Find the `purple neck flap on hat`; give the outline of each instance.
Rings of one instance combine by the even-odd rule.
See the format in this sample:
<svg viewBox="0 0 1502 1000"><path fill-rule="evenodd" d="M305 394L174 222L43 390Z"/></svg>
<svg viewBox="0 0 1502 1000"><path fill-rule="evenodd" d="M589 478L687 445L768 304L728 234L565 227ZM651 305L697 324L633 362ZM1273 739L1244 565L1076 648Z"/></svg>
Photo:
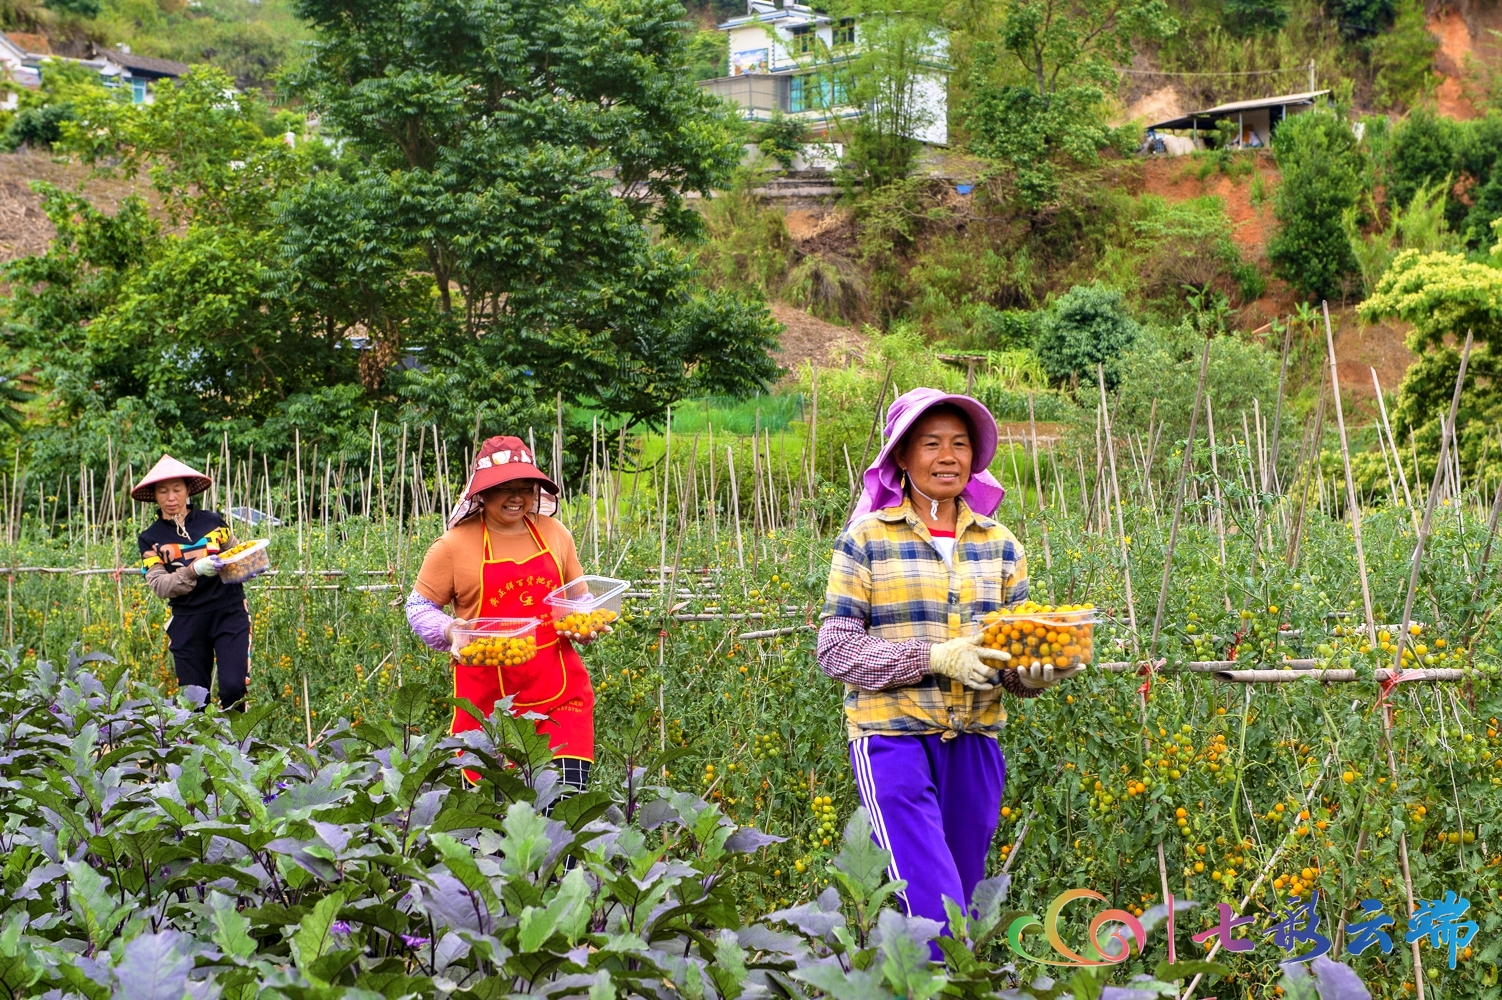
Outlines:
<svg viewBox="0 0 1502 1000"><path fill-rule="evenodd" d="M972 430L974 458L971 477L961 496L974 513L989 517L994 514L1005 495L1004 487L986 470L996 452L998 433L995 420L983 404L969 396L950 394L931 388L917 388L897 398L888 410L886 424L886 441L876 459L864 472L862 496L851 516L850 521L870 512L900 505L904 501L903 474L897 463L895 451L905 434L925 411L942 403L954 404L966 413Z"/></svg>

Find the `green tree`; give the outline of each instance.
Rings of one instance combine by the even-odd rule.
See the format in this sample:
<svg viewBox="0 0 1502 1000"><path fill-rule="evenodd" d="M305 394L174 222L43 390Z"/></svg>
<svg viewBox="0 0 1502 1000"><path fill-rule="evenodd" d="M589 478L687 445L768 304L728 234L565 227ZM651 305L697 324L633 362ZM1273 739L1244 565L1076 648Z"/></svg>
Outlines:
<svg viewBox="0 0 1502 1000"><path fill-rule="evenodd" d="M1455 177L1459 171L1460 148L1465 142L1462 126L1448 119L1439 118L1430 108L1420 107L1412 112L1395 127L1388 145L1382 175L1389 204L1407 205L1420 188L1439 184Z"/></svg>
<svg viewBox="0 0 1502 1000"><path fill-rule="evenodd" d="M1044 96L1031 86L1013 84L999 85L988 80L978 83L963 113L971 149L977 154L1006 163L1015 171L1015 183L1024 202L1036 209L1054 198L1058 190L1058 168L1061 160L1087 166L1097 162L1100 149L1126 145L1126 130L1114 130L1109 124L1105 91L1093 84L1071 85ZM986 58L983 54L977 61L982 65Z"/></svg>
<svg viewBox="0 0 1502 1000"><path fill-rule="evenodd" d="M1064 86L1087 82L1103 87L1114 87L1116 80L1111 67L1131 62L1134 39L1161 40L1177 32L1178 23L1163 0L1007 0L1000 40L1003 48L1014 56L1040 97L1046 99Z"/></svg>
<svg viewBox="0 0 1502 1000"><path fill-rule="evenodd" d="M1108 389L1116 385L1116 361L1138 338L1141 328L1128 312L1122 292L1118 289L1097 284L1088 286L1074 286L1049 309L1040 322L1036 350L1045 370L1055 380L1076 386L1093 384L1097 365L1104 365Z"/></svg>
<svg viewBox="0 0 1502 1000"><path fill-rule="evenodd" d="M1243 36L1279 31L1287 21L1289 14L1289 6L1286 0L1225 0L1222 13L1222 23L1234 34Z"/></svg>
<svg viewBox="0 0 1502 1000"><path fill-rule="evenodd" d="M970 96L960 111L971 148L980 155L1002 161L1016 171L1016 182L1025 203L1035 208L1055 197L1059 162L1093 165L1099 151L1111 146L1127 147L1127 131L1112 129L1107 95L1117 86L1113 67L1131 61L1134 40L1161 41L1176 32L1179 25L1162 0L1007 0L996 47L986 42L976 46Z"/></svg>
<svg viewBox="0 0 1502 1000"><path fill-rule="evenodd" d="M42 464L72 465L96 452L84 431L129 425L144 449L166 441L193 442L206 431L241 434L304 393L354 378L353 351L326 337L275 280L281 264L271 204L297 180L320 168L321 144L301 144L298 150L267 136L255 123L266 116L257 95L235 93L227 76L217 69L199 68L174 85L163 84L151 106L125 103L102 91L77 98L74 118L63 125L60 146L103 172L148 177L169 226L155 219L141 197L127 198L112 217L92 206L83 196L41 185L44 209L58 233L44 254L11 262L5 273L14 290L4 341L56 403L29 441Z"/></svg>
<svg viewBox="0 0 1502 1000"><path fill-rule="evenodd" d="M96 72L78 64L53 60L46 64L38 91L18 87L17 108L9 115L0 144L5 150L12 151L24 145L34 148L47 148L62 139L62 125L76 116L76 102L87 97L104 98L112 93L103 87ZM124 95L118 91L114 93L115 100L124 100Z"/></svg>
<svg viewBox="0 0 1502 1000"><path fill-rule="evenodd" d="M1357 272L1358 266L1346 231L1345 214L1357 204L1366 183L1365 161L1349 122L1337 114L1318 109L1284 120L1274 135L1274 154L1283 178L1276 191L1274 213L1281 227L1269 243L1268 254L1276 274L1305 296L1330 299L1341 293L1348 278Z"/></svg>
<svg viewBox="0 0 1502 1000"><path fill-rule="evenodd" d="M694 81L728 76L728 37L725 32L714 29L705 29L694 32L688 39L686 60L690 77Z"/></svg>
<svg viewBox="0 0 1502 1000"><path fill-rule="evenodd" d="M298 8L321 36L292 85L346 145L352 169L308 183L287 199L283 252L289 260L318 262L294 276L310 296L334 295L332 311L367 328L378 354L395 358L406 348L443 352L445 368L475 376L470 392L453 385L434 391L436 372L404 375L409 398L425 406L439 395L471 413L493 393L485 372L507 372L506 392L522 406L528 398L584 403L637 420L655 418L672 400L707 387L726 393L747 392L776 372L767 352L776 328L763 304L699 288L691 262L672 242L653 242L653 231L683 241L698 233L700 219L684 200L691 191L706 195L726 181L740 154L729 112L685 76L681 6L671 0L624 0L564 6L533 0L507 5L458 6L427 0L300 0ZM381 298L393 275L400 287L429 288L432 306L404 307ZM370 298L351 297L340 289L350 282L369 286ZM351 236L364 231L381 235L372 243Z"/></svg>
<svg viewBox="0 0 1502 1000"><path fill-rule="evenodd" d="M1325 8L1330 17L1339 25L1342 34L1349 38L1360 38L1374 36L1392 20L1397 0L1326 0Z"/></svg>
<svg viewBox="0 0 1502 1000"><path fill-rule="evenodd" d="M1428 31L1424 4L1419 0L1403 0L1391 29L1374 38L1371 45L1371 64L1375 72L1375 94L1379 103L1387 107L1410 106L1433 88L1436 79L1432 70L1433 57L1439 46L1439 40Z"/></svg>
<svg viewBox="0 0 1502 1000"><path fill-rule="evenodd" d="M1432 466L1439 444L1439 424L1447 412L1459 366L1459 347L1468 332L1475 337L1457 421L1462 459L1470 469L1481 458L1502 415L1502 383L1498 379L1497 343L1502 337L1502 223L1494 226L1495 243L1489 260L1474 260L1459 254L1405 251L1397 256L1372 295L1359 309L1368 321L1391 315L1412 324L1406 345L1420 357L1404 374L1393 419L1396 427L1413 427L1416 443Z"/></svg>

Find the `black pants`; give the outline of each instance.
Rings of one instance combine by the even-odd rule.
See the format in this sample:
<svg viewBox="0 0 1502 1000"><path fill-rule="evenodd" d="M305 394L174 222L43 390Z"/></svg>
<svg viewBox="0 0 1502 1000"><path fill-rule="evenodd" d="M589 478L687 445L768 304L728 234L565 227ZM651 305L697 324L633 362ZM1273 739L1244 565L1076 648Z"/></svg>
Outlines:
<svg viewBox="0 0 1502 1000"><path fill-rule="evenodd" d="M195 685L211 690L211 677L217 659L220 704L226 708L243 706L248 676L251 635L251 620L243 603L211 611L192 613L174 613L167 627L169 647L174 659L177 679L182 686Z"/></svg>

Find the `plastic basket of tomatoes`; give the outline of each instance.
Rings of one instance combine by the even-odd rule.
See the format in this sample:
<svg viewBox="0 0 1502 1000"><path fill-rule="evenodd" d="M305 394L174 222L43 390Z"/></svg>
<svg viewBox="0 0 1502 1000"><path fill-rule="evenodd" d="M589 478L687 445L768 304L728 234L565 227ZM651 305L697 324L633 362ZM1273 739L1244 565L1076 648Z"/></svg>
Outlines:
<svg viewBox="0 0 1502 1000"><path fill-rule="evenodd" d="M619 618L622 602L622 596L629 585L628 581L600 576L584 575L554 590L544 598L544 603L552 610L554 623L559 633L571 637L590 639L597 636Z"/></svg>
<svg viewBox="0 0 1502 1000"><path fill-rule="evenodd" d="M1093 653L1093 628L1098 619L1094 605L1071 605L1051 606L1028 601L1018 605L1008 612L991 612L977 618L975 623L981 634L983 646L1010 652L1014 666L1052 665L1058 669L1091 664Z"/></svg>
<svg viewBox="0 0 1502 1000"><path fill-rule="evenodd" d="M470 622L464 627L457 627L450 630L452 644L451 653L456 663L466 666L518 666L531 660L537 652L536 632L539 622L537 618L480 618Z"/></svg>
<svg viewBox="0 0 1502 1000"><path fill-rule="evenodd" d="M267 551L269 540L260 539L242 543L213 556L212 560L218 571L218 577L222 583L242 583L268 572L271 568Z"/></svg>

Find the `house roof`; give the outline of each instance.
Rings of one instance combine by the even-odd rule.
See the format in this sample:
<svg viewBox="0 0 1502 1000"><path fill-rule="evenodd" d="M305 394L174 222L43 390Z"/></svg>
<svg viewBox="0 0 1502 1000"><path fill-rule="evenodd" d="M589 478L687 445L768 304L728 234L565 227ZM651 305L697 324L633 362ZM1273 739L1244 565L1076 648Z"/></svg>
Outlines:
<svg viewBox="0 0 1502 1000"><path fill-rule="evenodd" d="M1148 129L1186 129L1197 125L1204 128L1212 128L1214 121L1227 118L1232 115L1249 111L1299 105L1312 105L1316 98L1329 94L1331 90L1325 89L1228 103L1149 125Z"/></svg>
<svg viewBox="0 0 1502 1000"><path fill-rule="evenodd" d="M186 64L171 60L143 56L116 50L104 50L99 55L131 71L133 75L142 75L158 77L181 77L191 68Z"/></svg>
<svg viewBox="0 0 1502 1000"><path fill-rule="evenodd" d="M772 24L787 28L831 23L832 18L818 13L806 5L795 3L788 3L781 8L774 7L768 2L760 2L753 0L753 13L729 19L717 26L721 31L757 23Z"/></svg>
<svg viewBox="0 0 1502 1000"><path fill-rule="evenodd" d="M51 53L50 45L45 35L34 33L8 32L4 34L8 41L17 48L30 55L47 55Z"/></svg>

